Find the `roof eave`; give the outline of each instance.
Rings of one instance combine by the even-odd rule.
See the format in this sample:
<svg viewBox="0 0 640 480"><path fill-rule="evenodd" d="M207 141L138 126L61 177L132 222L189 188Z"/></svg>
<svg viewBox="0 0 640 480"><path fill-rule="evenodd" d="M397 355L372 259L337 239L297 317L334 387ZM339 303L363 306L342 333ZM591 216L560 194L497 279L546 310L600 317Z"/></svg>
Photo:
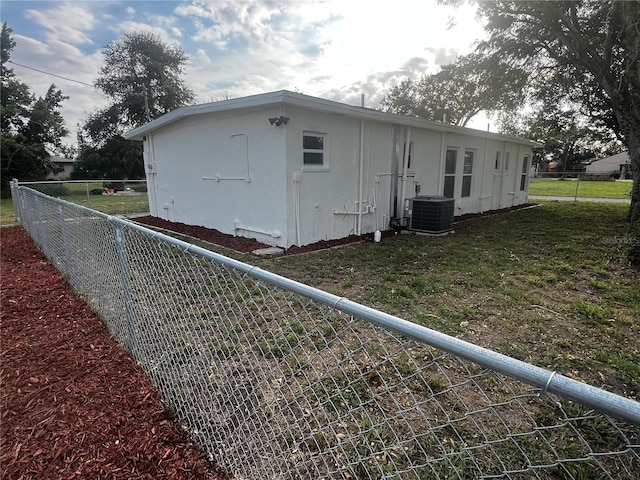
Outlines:
<svg viewBox="0 0 640 480"><path fill-rule="evenodd" d="M205 104L181 107L160 117L125 134L125 138L129 140L142 140L145 135L157 129L191 115L195 115L263 106L280 103L321 112L342 115L355 118L426 129L447 133L457 133L527 145L536 148L544 145L538 142L507 135L451 125L423 119L416 117L404 116L357 106L350 105L288 91L279 91Z"/></svg>

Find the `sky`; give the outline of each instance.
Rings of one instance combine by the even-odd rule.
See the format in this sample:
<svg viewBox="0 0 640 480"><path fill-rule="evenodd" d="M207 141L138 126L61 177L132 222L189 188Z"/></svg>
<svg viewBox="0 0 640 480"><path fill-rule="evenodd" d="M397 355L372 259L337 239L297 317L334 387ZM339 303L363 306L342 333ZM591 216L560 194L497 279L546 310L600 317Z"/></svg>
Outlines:
<svg viewBox="0 0 640 480"><path fill-rule="evenodd" d="M19 79L28 85L36 96L44 95L52 82L71 98L63 103L62 114L71 133L64 142L74 145L76 126L98 109L108 104L108 99L93 86L104 60L103 49L109 42L118 40L123 34L142 31L155 33L165 42L178 45L190 56L184 77L186 86L194 91L197 104L285 89L359 106L364 93L366 106L376 108L391 88L405 79L418 79L423 75L437 72L440 66L454 61L457 55L469 53L484 34L472 6L452 7L440 5L434 0L390 0L377 2L370 0L307 0L125 1L33 1L1 0L0 19L11 27L16 45L12 53L13 69ZM480 129L487 119L481 118L469 125Z"/></svg>

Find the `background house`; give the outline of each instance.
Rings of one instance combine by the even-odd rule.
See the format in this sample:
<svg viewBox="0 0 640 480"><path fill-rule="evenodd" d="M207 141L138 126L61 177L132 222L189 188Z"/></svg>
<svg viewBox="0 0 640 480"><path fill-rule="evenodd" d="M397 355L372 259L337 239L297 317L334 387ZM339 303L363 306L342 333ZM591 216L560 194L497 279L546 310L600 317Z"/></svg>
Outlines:
<svg viewBox="0 0 640 480"><path fill-rule="evenodd" d="M75 164L75 160L63 157L55 156L51 156L50 161L54 169L47 174L47 179L52 180L65 180L69 179L72 172Z"/></svg>
<svg viewBox="0 0 640 480"><path fill-rule="evenodd" d="M631 161L628 152L621 152L621 153L601 159L591 161L586 167L586 173L591 175L612 176L619 178L631 178Z"/></svg>
<svg viewBox="0 0 640 480"><path fill-rule="evenodd" d="M392 114L286 91L279 91L208 104L182 107L127 133L125 138L143 141L151 214L168 220L214 228L225 233L251 237L268 244L285 247L388 229L391 219L404 217L404 200L419 195L442 195L455 199L455 215L509 207L527 202L532 150L538 143L513 137Z"/></svg>

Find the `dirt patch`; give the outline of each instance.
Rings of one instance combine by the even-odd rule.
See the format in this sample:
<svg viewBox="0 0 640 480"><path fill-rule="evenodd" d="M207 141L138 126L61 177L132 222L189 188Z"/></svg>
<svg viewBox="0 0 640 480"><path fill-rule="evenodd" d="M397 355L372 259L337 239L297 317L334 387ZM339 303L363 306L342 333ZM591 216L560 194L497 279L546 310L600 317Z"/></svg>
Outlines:
<svg viewBox="0 0 640 480"><path fill-rule="evenodd" d="M150 380L126 352L118 347L101 321L84 302L76 297L60 275L47 261L20 226L1 229L2 348L0 376L2 383L0 398L2 407L0 457L3 478L26 479L36 478L59 479L87 478L132 479L220 479L199 449L180 434L180 427L171 420Z"/></svg>

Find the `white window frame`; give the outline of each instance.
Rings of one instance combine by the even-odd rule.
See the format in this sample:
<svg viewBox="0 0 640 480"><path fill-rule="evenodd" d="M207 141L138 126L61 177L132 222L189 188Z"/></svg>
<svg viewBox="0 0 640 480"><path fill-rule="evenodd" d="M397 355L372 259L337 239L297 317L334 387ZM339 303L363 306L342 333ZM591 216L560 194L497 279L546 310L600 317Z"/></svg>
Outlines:
<svg viewBox="0 0 640 480"><path fill-rule="evenodd" d="M329 171L328 163L327 133L312 131L303 131L302 137L302 159L303 171ZM322 138L323 149L304 149L304 137L317 137ZM305 163L305 153L322 154L322 163Z"/></svg>
<svg viewBox="0 0 640 480"><path fill-rule="evenodd" d="M475 161L476 155L476 151L472 149L465 149L464 152L463 162L461 176L461 192L460 194L461 198L468 198L472 196L473 190L473 169ZM465 178L469 178L469 190L468 195L464 195L464 182ZM465 170L467 166L466 163L468 153L471 154L471 160L470 171L466 172Z"/></svg>
<svg viewBox="0 0 640 480"><path fill-rule="evenodd" d="M458 166L459 165L458 158L458 148L452 147L447 147L445 154L444 172L443 189L443 195L448 198L456 198L456 186L458 182L456 181ZM447 172L447 160L449 152L453 152L455 154L454 159L454 172ZM453 188L450 196L447 195L446 189L447 179L451 179L449 178L453 178Z"/></svg>

